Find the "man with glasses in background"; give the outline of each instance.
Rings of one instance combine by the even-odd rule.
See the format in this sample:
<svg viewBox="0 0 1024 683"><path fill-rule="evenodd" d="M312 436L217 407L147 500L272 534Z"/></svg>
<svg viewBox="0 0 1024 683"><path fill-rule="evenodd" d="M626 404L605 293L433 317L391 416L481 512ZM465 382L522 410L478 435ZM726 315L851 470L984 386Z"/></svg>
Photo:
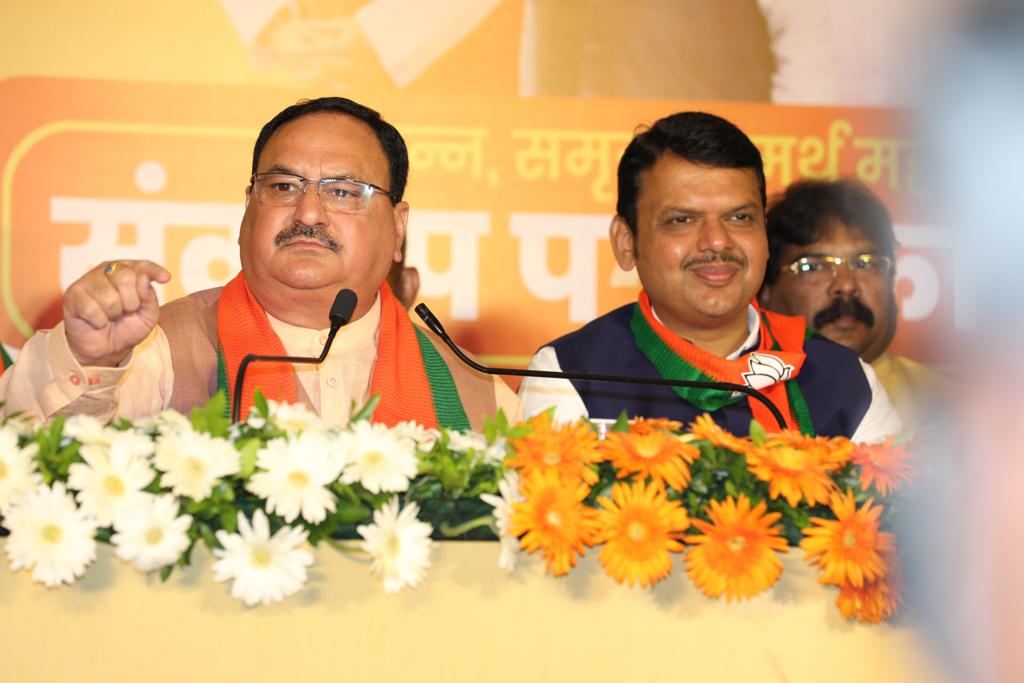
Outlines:
<svg viewBox="0 0 1024 683"><path fill-rule="evenodd" d="M871 364L897 410L905 427L917 425L928 418L922 400L944 394L944 381L938 373L915 361L885 352L895 335L898 315L894 289L896 240L891 217L884 204L863 184L850 178L837 181L800 181L791 185L766 215L769 244L769 262L759 301L767 308L789 315L801 315L820 334L855 351L864 362Z"/></svg>
<svg viewBox="0 0 1024 683"><path fill-rule="evenodd" d="M373 418L388 425L411 419L425 425L482 429L482 421L501 407L514 418L519 412L518 399L501 380L467 369L435 338L414 325L386 282L392 264L401 260L409 207L402 199L408 171L408 150L399 132L376 112L348 99L333 97L301 102L282 111L263 127L256 141L239 238L242 271L224 287L197 292L160 307L152 284L168 282L171 273L155 262L122 260L100 264L71 285L63 297L63 321L53 330L40 332L27 342L17 362L0 378L0 415L19 411L45 419L57 413L86 413L101 419L150 416L169 406L185 413L222 389L232 398L237 368L245 354L319 356L327 337L328 314L339 291L347 287L359 297L349 325L342 327L323 365L261 363L252 365L245 379L240 415L246 416L257 386L271 399L308 405L331 424L345 425L353 408L378 393L382 397Z"/></svg>

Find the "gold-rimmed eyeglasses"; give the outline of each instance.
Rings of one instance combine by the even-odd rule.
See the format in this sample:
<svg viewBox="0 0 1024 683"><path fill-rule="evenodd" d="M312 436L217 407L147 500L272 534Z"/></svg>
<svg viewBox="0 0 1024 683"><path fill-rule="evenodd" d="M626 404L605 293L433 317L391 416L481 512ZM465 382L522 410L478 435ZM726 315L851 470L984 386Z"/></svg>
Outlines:
<svg viewBox="0 0 1024 683"><path fill-rule="evenodd" d="M797 259L785 268L802 279L810 280L821 279L831 279L835 277L841 265L847 264L852 273L870 276L888 276L893 272L894 264L893 258L886 255L870 253L864 253L849 257L822 255L807 256Z"/></svg>

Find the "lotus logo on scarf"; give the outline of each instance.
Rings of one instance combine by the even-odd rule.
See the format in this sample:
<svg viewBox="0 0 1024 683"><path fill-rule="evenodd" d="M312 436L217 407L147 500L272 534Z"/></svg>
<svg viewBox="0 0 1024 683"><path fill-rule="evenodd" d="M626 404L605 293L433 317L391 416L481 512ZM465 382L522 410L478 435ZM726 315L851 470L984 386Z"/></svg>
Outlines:
<svg viewBox="0 0 1024 683"><path fill-rule="evenodd" d="M745 384L754 389L762 389L770 386L778 382L786 381L791 378L794 367L785 363L776 356L753 352L748 355L748 364L750 371L741 374Z"/></svg>

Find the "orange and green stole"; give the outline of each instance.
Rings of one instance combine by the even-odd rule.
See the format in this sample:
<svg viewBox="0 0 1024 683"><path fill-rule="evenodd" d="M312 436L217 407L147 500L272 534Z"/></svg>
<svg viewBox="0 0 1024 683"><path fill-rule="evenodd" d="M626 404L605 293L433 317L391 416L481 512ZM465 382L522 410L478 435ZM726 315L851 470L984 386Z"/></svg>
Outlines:
<svg viewBox="0 0 1024 683"><path fill-rule="evenodd" d="M449 368L423 331L414 325L386 282L380 287L381 316L376 360L371 374L370 395L379 394L380 398L372 419L389 427L410 419L428 428L443 427L466 430L470 425ZM218 304L217 323L219 341L218 366L218 388L227 392L229 416L237 370L244 356L250 353L265 355L288 355L282 343L271 327L265 311L255 298L240 272L222 291ZM297 401L297 378L290 363L252 363L246 371L240 414L244 419L253 403L254 392L258 387L268 399L293 403Z"/></svg>
<svg viewBox="0 0 1024 683"><path fill-rule="evenodd" d="M701 381L719 381L746 385L758 390L777 406L791 427L798 426L802 434L815 435L807 403L795 379L805 361L804 344L808 334L805 319L763 311L753 302L761 321L761 330L758 348L733 360L729 360L704 351L671 331L654 316L646 290L641 292L629 324L638 347L653 364L662 378ZM744 394L687 387L672 387L673 391L684 400L701 410L712 412L743 399ZM747 397L753 417L769 432L782 429L766 406L754 398Z"/></svg>
<svg viewBox="0 0 1024 683"><path fill-rule="evenodd" d="M0 344L0 374L3 374L4 371L13 364L13 361L6 351L2 344Z"/></svg>

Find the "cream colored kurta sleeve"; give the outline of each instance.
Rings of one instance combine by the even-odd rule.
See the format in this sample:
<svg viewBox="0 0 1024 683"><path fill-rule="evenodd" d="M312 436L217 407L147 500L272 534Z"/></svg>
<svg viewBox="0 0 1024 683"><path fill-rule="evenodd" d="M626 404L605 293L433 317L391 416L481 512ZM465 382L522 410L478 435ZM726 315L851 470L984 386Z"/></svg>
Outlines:
<svg viewBox="0 0 1024 683"><path fill-rule="evenodd" d="M69 351L62 323L50 331L40 331L25 344L16 363L0 377L1 417L17 411L43 420L60 412L91 415L103 421L118 417L134 419L155 414L169 405L174 379L168 340L159 326L136 348L123 365L117 368L82 367ZM359 408L368 400L372 371L376 358L380 316L379 299L365 316L340 329L327 359L322 365L298 364L292 365L311 403L328 424L346 425L354 408ZM316 330L292 326L268 316L272 327L290 356L320 356L329 329ZM521 419L520 399L499 378L494 377L497 406L503 409L510 420Z"/></svg>
<svg viewBox="0 0 1024 683"><path fill-rule="evenodd" d="M133 419L157 413L169 404L173 382L169 346L163 331L157 326L133 351L123 364L117 368L81 366L69 350L62 321L54 329L39 331L26 342L16 363L0 376L0 416L20 412L35 418L46 419L60 412L90 415L104 421L117 417Z"/></svg>

